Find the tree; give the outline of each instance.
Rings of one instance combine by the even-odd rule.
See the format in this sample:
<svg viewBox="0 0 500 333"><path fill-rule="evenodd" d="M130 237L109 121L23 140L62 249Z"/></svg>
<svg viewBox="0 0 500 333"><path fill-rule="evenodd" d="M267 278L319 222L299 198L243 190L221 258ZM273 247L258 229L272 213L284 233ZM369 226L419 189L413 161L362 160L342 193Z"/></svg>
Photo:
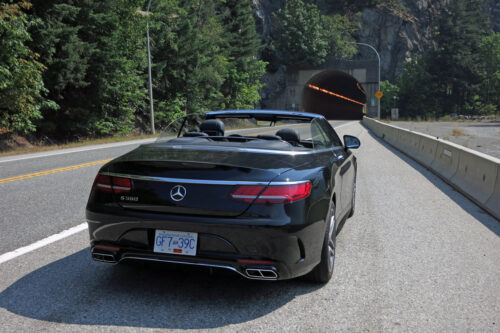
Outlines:
<svg viewBox="0 0 500 333"><path fill-rule="evenodd" d="M134 0L99 1L94 0L34 0L33 14L42 20L43 24L32 29L33 37L32 47L38 52L48 68L44 75L44 80L50 92L50 96L60 107L60 111L43 110L44 120L41 124L42 132L58 137L66 137L74 135L98 135L130 131L134 124L134 113L141 113L145 102L144 71L145 66L144 41L144 17L134 14L142 1Z"/></svg>
<svg viewBox="0 0 500 333"><path fill-rule="evenodd" d="M481 81L478 72L478 67L482 60L478 52L481 39L485 36L489 28L487 24L488 20L484 13L484 0L456 0L449 3L449 7L445 8L439 17L434 40L438 46L436 50L432 51L427 58L428 64L428 72L433 74L433 79L437 84L437 91L440 95L440 105L441 113L461 113L466 111L467 105L471 103L478 90Z"/></svg>
<svg viewBox="0 0 500 333"><path fill-rule="evenodd" d="M381 116L383 119L384 115L390 116L391 112L391 109L397 107L397 98L399 98L399 92L400 90L398 86L387 81L381 81L381 90L384 95L380 100L381 106Z"/></svg>
<svg viewBox="0 0 500 333"><path fill-rule="evenodd" d="M227 75L228 67L228 59L222 50L224 46L223 29L216 8L216 1L208 0L173 1L159 0L152 9L151 24L154 87L156 108L155 115L155 120L160 126L165 125L177 115L184 113L190 113L220 108L224 102L224 97L220 89Z"/></svg>
<svg viewBox="0 0 500 333"><path fill-rule="evenodd" d="M398 78L397 84L400 90L399 108L402 115L408 117L430 117L437 118L447 114L455 113L484 114L491 113L495 108L492 96L498 94L494 84L495 70L495 49L493 40L483 39L489 30L488 20L483 13L484 0L455 0L443 9L438 19L435 31L434 41L437 45L436 49L430 51L405 64L404 74Z"/></svg>
<svg viewBox="0 0 500 333"><path fill-rule="evenodd" d="M260 100L259 90L262 86L260 80L265 71L266 63L257 59L257 53L260 49L261 41L256 31L254 18L250 0L227 0L224 4L226 11L223 16L223 25L225 32L225 50L228 61L228 74L222 86L222 91L225 98L224 108L233 109L238 109L251 108Z"/></svg>
<svg viewBox="0 0 500 333"><path fill-rule="evenodd" d="M316 0L312 1L320 8L325 8L328 13L334 12L335 13L344 13L349 15L355 13L362 11L364 9L372 7L383 1L388 1L386 0L334 0L336 1L328 0ZM394 0L388 0L391 1L396 1Z"/></svg>
<svg viewBox="0 0 500 333"><path fill-rule="evenodd" d="M91 97L94 103L90 106L88 116L90 120L84 128L98 134L107 134L119 132L126 133L130 132L134 126L134 115L143 113L145 109L146 90L145 85L146 80L145 73L146 64L145 49L145 22L143 17L136 14L136 10L143 1L131 0L115 0L113 1L96 1L88 16L87 35L83 35L85 40L95 48L90 59L91 63L87 72L87 79L93 83L85 88L86 97Z"/></svg>
<svg viewBox="0 0 500 333"><path fill-rule="evenodd" d="M357 48L352 43L354 40L353 35L359 27L359 22L340 15L330 16L322 15L315 4L308 4L301 0L287 0L284 10L280 10L275 14L276 24L277 45L281 56L285 64L294 66L307 65L311 65L315 66L323 63L327 56L349 57L355 54Z"/></svg>
<svg viewBox="0 0 500 333"><path fill-rule="evenodd" d="M421 55L409 61L404 64L404 70L402 75L398 77L397 84L399 91L398 103L399 111L401 117L412 118L434 118L438 117L442 114L440 100L442 96L439 91L439 84L435 77L435 73L430 72L428 68L428 55Z"/></svg>
<svg viewBox="0 0 500 333"><path fill-rule="evenodd" d="M478 73L481 79L479 94L481 99L483 112L479 113L496 113L500 111L500 33L497 32L482 38L479 47L479 56L481 60L479 67ZM490 112L487 111L489 108Z"/></svg>
<svg viewBox="0 0 500 333"><path fill-rule="evenodd" d="M0 3L0 132L28 133L36 129L34 121L41 118L40 110L43 106L54 107L53 103L43 97L46 91L42 79L42 73L45 68L38 60L38 55L26 46L31 38L27 30L31 22L23 11L29 9L30 3L26 1L21 1L16 3Z"/></svg>

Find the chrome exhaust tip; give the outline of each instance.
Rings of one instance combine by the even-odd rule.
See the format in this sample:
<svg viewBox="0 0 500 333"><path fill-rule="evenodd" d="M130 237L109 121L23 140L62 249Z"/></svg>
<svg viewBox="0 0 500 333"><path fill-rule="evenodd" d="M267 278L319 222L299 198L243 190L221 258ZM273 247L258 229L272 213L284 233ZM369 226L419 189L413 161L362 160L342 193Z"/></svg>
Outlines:
<svg viewBox="0 0 500 333"><path fill-rule="evenodd" d="M92 258L96 261L98 261L108 263L117 263L117 259L116 259L115 255L107 253L97 252L92 252Z"/></svg>
<svg viewBox="0 0 500 333"><path fill-rule="evenodd" d="M254 279L265 280L276 280L278 277L277 272L276 274L275 270L270 269L250 268L246 268L245 272L248 278Z"/></svg>

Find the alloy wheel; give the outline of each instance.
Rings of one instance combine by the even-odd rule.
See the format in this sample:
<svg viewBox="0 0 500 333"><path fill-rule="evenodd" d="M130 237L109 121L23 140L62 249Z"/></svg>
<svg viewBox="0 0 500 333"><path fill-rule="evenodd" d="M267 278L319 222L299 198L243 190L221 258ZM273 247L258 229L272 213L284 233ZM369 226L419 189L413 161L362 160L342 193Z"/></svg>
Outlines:
<svg viewBox="0 0 500 333"><path fill-rule="evenodd" d="M335 216L333 211L331 214L332 215L330 221L329 229L328 244L328 267L330 272L333 268L335 257L335 241L334 239L335 235L334 231L335 227Z"/></svg>

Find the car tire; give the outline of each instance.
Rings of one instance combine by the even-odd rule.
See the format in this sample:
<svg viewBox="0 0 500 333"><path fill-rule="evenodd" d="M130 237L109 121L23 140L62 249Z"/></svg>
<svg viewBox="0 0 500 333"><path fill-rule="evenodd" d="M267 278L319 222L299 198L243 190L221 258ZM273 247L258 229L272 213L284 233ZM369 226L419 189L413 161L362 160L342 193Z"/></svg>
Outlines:
<svg viewBox="0 0 500 333"><path fill-rule="evenodd" d="M351 203L351 209L349 214L348 217L349 218L353 216L355 212L355 208L356 198L355 200L356 194L356 189L357 173L355 173L353 187Z"/></svg>
<svg viewBox="0 0 500 333"><path fill-rule="evenodd" d="M308 280L318 283L326 283L330 280L333 273L335 260L336 225L335 220L335 206L333 202L332 203L326 220L328 224L325 233L323 245L321 253L321 261L308 275Z"/></svg>

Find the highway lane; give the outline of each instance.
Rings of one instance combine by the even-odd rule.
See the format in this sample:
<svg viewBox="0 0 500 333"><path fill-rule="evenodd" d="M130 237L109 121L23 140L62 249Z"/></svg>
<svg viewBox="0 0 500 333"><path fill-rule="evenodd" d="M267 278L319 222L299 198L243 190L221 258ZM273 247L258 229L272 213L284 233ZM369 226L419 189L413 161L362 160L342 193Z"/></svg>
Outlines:
<svg viewBox="0 0 500 333"><path fill-rule="evenodd" d="M0 203L0 254L4 253L29 244L84 222L84 209L94 177L102 164L98 164L73 170L59 172L32 178L0 183L1 198ZM137 144L106 149L102 149L13 161L0 163L0 179L8 178L27 174L113 158L129 151L138 145Z"/></svg>
<svg viewBox="0 0 500 333"><path fill-rule="evenodd" d="M0 191L2 200L0 200L0 255L6 253L77 225L83 223L85 218L84 209L95 175L104 162L94 165L81 167L77 169L1 183L3 179L50 170L57 171L62 168L115 158L137 147L139 141L135 141L130 144L122 143L79 148L26 155L0 157ZM258 129L240 131L245 133L274 134L276 129L264 127ZM342 126L348 122L342 121L334 122L334 126ZM139 142L153 142L150 138Z"/></svg>
<svg viewBox="0 0 500 333"><path fill-rule="evenodd" d="M129 143L125 142L121 143L117 146L116 143L111 144L87 146L83 147L51 151L40 153L6 156L0 158L0 179L1 179L53 169L112 158L123 154L131 150L136 147L141 143L153 142L155 139L148 139L144 140L134 140Z"/></svg>
<svg viewBox="0 0 500 333"><path fill-rule="evenodd" d="M350 331L401 332L498 332L500 305L500 223L415 162L376 139L357 123L339 128L340 134L349 133L360 137L363 146L355 153L358 157L358 190L356 214L346 224L337 241L337 260L333 279L324 287L297 280L272 283L245 280L236 275L215 271L184 269L177 271L157 265L113 266L92 262L88 253L88 234L84 231L0 265L0 331L121 331L156 331L160 328L175 330L192 330L234 332L276 331L341 332Z"/></svg>

